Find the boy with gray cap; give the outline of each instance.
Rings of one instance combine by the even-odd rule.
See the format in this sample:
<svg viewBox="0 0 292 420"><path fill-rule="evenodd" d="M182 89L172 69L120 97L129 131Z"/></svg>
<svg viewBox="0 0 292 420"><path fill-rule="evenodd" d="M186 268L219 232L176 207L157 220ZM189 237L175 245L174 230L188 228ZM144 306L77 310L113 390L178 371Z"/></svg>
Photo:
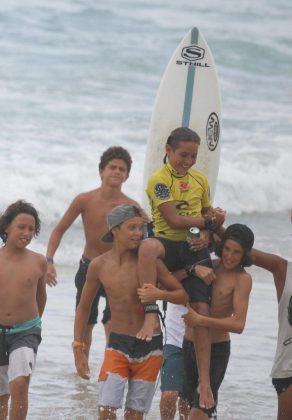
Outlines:
<svg viewBox="0 0 292 420"><path fill-rule="evenodd" d="M142 237L144 225L141 210L132 205L125 204L112 208L107 217L109 231L102 237L103 241L113 243L112 249L105 253L93 259L89 266L87 275L80 302L76 312L73 344L75 361L78 374L85 379L89 378L89 371L87 358L84 352L84 333L91 303L93 298L102 284L108 297L112 316L112 323L109 341L99 376L99 395L98 402L100 419L116 419L116 410L122 407L124 389L128 382L128 389L125 407L125 419L143 419L143 415L149 411L155 389L155 382L162 363L162 337L158 317L154 335L151 341L139 340L136 336L144 321L144 313L148 311L153 312L158 312L157 305L147 305L143 308L137 292L139 285L137 274L138 250ZM157 267L160 281L168 290L162 291L161 299L186 304L187 296L181 285L168 271L160 260Z"/></svg>

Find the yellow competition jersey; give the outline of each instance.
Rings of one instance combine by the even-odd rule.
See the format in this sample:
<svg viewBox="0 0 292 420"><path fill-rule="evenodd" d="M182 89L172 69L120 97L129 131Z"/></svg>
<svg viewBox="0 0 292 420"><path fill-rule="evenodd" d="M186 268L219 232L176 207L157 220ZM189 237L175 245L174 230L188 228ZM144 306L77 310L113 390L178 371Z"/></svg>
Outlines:
<svg viewBox="0 0 292 420"><path fill-rule="evenodd" d="M174 229L170 227L162 216L159 210L159 206L163 203L175 201L176 205L177 213L182 216L186 216L201 217L202 208L206 208L211 206L211 202L209 196L209 187L207 177L199 170L191 168L186 175L181 175L177 173L171 165L167 162L163 167L152 174L149 179L146 191L150 202L155 236L159 236L174 241L182 241L186 239L186 231Z"/></svg>

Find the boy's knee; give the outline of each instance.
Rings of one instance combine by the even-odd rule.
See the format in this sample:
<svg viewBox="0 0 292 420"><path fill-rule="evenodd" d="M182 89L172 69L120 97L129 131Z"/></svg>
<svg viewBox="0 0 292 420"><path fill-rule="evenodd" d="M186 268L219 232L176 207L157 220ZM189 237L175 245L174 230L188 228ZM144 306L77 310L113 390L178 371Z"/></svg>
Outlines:
<svg viewBox="0 0 292 420"><path fill-rule="evenodd" d="M179 394L175 391L163 391L161 395L160 405L160 409L161 419L166 420L170 420L174 419L176 411L176 406L178 395Z"/></svg>
<svg viewBox="0 0 292 420"><path fill-rule="evenodd" d="M170 405L175 405L178 397L178 392L176 391L164 391L161 393L161 397L160 404L163 405L169 406Z"/></svg>
<svg viewBox="0 0 292 420"><path fill-rule="evenodd" d="M162 245L158 240L150 238L149 238L142 241L140 246L139 249L139 257L143 257L147 258L152 257L156 258L160 257L163 251L163 249Z"/></svg>

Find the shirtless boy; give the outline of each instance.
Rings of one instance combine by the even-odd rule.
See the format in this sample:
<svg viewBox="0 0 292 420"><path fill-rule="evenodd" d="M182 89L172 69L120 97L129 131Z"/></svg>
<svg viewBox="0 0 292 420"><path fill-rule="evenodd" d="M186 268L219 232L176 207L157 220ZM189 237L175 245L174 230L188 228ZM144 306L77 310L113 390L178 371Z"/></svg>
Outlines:
<svg viewBox="0 0 292 420"><path fill-rule="evenodd" d="M218 401L218 391L224 377L230 354L230 336L228 332L242 333L246 320L250 292L252 287L252 279L243 267L251 265L250 253L254 240L253 232L247 226L240 224L233 224L226 229L216 254L222 259L214 262L214 270L198 265L194 267L197 275L206 281L213 281L210 317L199 314L189 307L189 312L183 316L185 322L188 327L201 326L210 328L211 343L211 353L210 374L211 386L216 405ZM214 415L214 410L203 410L199 405L199 400L197 391L198 381L197 369L193 351L193 344L186 330L186 337L183 343L186 378L184 386L184 392L191 405L190 420L203 420Z"/></svg>
<svg viewBox="0 0 292 420"><path fill-rule="evenodd" d="M76 368L79 375L87 380L90 374L84 347L85 328L91 303L101 284L104 286L109 302L112 318L111 332L102 367L99 376L99 394L98 398L99 416L101 420L107 420L116 419L116 410L122 406L125 385L128 383L128 391L125 406L125 419L132 420L142 420L144 414L149 411L155 389L155 382L162 363L162 336L158 320L152 339L148 341L135 338L143 323L145 312L157 312L156 305L141 305L137 291L139 284L137 276L138 249L142 239L143 223L141 210L134 206L125 204L115 207L108 215L108 223L109 231L102 239L107 242L113 240L113 246L111 250L96 258L90 263L85 284L79 305L76 312L73 344ZM158 266L159 281L167 288L161 295L162 299L185 304L187 300L187 296L181 285L168 271L160 260Z"/></svg>
<svg viewBox="0 0 292 420"><path fill-rule="evenodd" d="M35 365L37 350L41 340L41 319L46 303L46 262L45 257L26 248L34 236L37 236L40 230L40 220L37 212L31 204L19 200L8 207L0 217L0 236L4 244L0 251L0 419L5 420L8 415L8 402L11 395L9 420L21 420L26 418L28 407L28 397L29 381Z"/></svg>
<svg viewBox="0 0 292 420"><path fill-rule="evenodd" d="M292 327L292 263L277 255L272 254L253 249L251 254L253 263L258 266L263 268L271 272L273 276L277 294L278 306L278 323L279 321L277 347L271 374L272 382L277 393L278 401L278 409L277 420L292 420Z"/></svg>
<svg viewBox="0 0 292 420"><path fill-rule="evenodd" d="M101 186L94 190L82 193L76 196L51 234L47 249L48 275L47 283L51 286L55 286L57 283L56 273L53 258L60 244L62 237L79 215L81 214L85 238L85 244L78 271L75 278L75 285L77 289L76 302L76 308L79 303L83 287L85 282L88 266L91 260L107 251L111 248L111 243L104 243L99 240L106 230L106 214L114 207L122 203L138 204L136 202L125 195L121 190L123 183L127 180L131 168L132 160L128 152L121 147L111 147L103 153L100 159L99 168L99 172L101 180ZM92 337L92 333L94 326L97 322L99 300L101 296L105 297L103 288L101 286L93 301L84 340L86 344L86 351L89 356ZM110 311L106 298L106 307L102 318L107 339L110 326Z"/></svg>

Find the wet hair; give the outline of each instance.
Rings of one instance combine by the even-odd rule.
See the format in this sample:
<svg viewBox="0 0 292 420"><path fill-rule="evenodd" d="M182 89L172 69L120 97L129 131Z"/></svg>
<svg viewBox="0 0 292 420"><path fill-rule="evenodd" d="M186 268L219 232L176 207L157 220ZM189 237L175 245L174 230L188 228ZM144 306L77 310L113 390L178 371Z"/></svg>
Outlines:
<svg viewBox="0 0 292 420"><path fill-rule="evenodd" d="M246 267L250 267L252 264L252 259L249 251L240 244L242 246L244 253L240 263L240 265L242 268ZM222 257L222 253L225 243L227 239L225 241L221 241L215 248L215 254L220 258ZM232 240L234 239L229 238Z"/></svg>
<svg viewBox="0 0 292 420"><path fill-rule="evenodd" d="M0 236L3 242L6 243L7 237L6 229L19 214L28 214L34 217L35 221L35 236L39 235L41 223L37 210L29 203L23 200L19 200L9 206L5 211L0 217Z"/></svg>
<svg viewBox="0 0 292 420"><path fill-rule="evenodd" d="M192 142L198 145L200 145L200 138L198 134L193 130L187 127L178 127L171 132L167 140L166 144L171 146L174 152L179 146L180 142ZM167 159L167 155L166 154L162 162L166 163Z"/></svg>
<svg viewBox="0 0 292 420"><path fill-rule="evenodd" d="M99 170L103 170L111 160L115 159L119 159L124 161L126 163L127 167L127 172L129 175L131 168L132 162L132 158L127 150L121 147L117 146L113 146L113 147L108 148L102 155L100 159L99 168Z"/></svg>
<svg viewBox="0 0 292 420"><path fill-rule="evenodd" d="M217 256L221 258L223 249L226 241L231 240L235 241L240 244L244 252L244 254L240 263L240 267L248 267L252 265L252 261L251 257L250 252L254 243L254 235L251 229L247 226L239 223L235 223L227 227L222 237L221 242L217 246L215 252Z"/></svg>

